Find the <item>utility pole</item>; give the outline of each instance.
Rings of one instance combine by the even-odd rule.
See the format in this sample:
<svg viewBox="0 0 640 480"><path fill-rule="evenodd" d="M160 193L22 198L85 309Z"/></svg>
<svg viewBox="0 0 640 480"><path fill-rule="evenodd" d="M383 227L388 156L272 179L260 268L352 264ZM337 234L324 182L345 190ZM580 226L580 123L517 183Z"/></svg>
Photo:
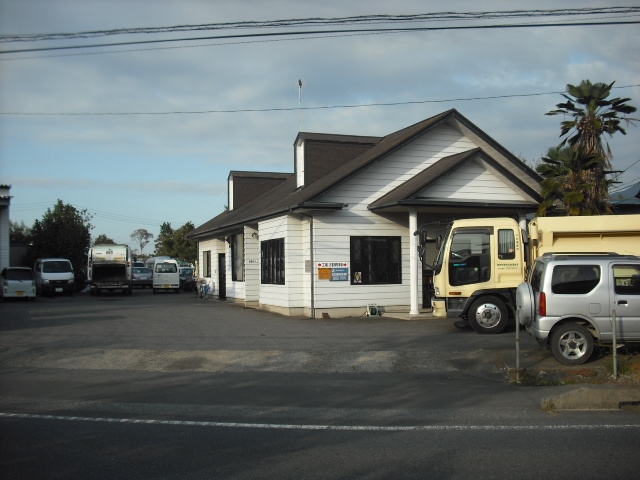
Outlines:
<svg viewBox="0 0 640 480"><path fill-rule="evenodd" d="M301 100L302 84L303 84L301 79L298 79L299 95L299 132L303 129L301 128L302 122L302 121L301 114L302 116L301 105Z"/></svg>

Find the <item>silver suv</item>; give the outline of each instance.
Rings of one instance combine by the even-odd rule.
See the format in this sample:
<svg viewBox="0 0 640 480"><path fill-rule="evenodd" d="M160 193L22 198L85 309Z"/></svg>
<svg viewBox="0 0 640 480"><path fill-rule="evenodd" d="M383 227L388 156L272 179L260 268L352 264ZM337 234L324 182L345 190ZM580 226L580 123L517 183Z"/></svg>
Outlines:
<svg viewBox="0 0 640 480"><path fill-rule="evenodd" d="M535 261L528 282L519 285L516 292L516 303L518 322L544 346L550 347L555 358L561 363L568 365L577 365L586 362L592 354L594 345L613 345L613 320L615 320L617 342L640 341L640 257L611 254L545 254Z"/></svg>

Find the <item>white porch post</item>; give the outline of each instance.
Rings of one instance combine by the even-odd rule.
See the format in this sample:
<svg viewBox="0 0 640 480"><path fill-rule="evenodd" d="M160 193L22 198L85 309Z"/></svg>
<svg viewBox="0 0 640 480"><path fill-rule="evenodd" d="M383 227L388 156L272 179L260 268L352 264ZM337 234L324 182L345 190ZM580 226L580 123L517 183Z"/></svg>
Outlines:
<svg viewBox="0 0 640 480"><path fill-rule="evenodd" d="M413 234L418 230L417 221L417 211L410 211L409 214L410 261L410 298L411 304L410 315L419 315L418 300L418 264L417 241L417 237Z"/></svg>

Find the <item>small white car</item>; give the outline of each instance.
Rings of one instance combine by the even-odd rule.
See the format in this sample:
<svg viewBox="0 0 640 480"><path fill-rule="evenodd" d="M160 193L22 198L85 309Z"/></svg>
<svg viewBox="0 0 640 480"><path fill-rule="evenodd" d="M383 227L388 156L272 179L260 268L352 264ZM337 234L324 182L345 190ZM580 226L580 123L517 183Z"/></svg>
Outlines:
<svg viewBox="0 0 640 480"><path fill-rule="evenodd" d="M2 301L6 298L27 298L33 301L36 297L36 287L33 272L31 268L19 267L8 267L3 269L0 275L0 293Z"/></svg>

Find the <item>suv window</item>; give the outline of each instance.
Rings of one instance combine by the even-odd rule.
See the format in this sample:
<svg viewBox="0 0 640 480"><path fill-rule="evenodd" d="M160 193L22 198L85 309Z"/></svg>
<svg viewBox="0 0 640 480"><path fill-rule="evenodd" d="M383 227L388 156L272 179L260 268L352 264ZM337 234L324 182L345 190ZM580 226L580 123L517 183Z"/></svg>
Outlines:
<svg viewBox="0 0 640 480"><path fill-rule="evenodd" d="M636 265L613 265L614 285L615 294L630 295L640 295L640 266Z"/></svg>
<svg viewBox="0 0 640 480"><path fill-rule="evenodd" d="M553 269L552 282L552 292L556 294L586 294L590 292L600 283L601 271L599 265L558 265Z"/></svg>
<svg viewBox="0 0 640 480"><path fill-rule="evenodd" d="M541 287L541 281L543 270L544 272L545 264L536 260L531 274L530 283L533 291L539 292Z"/></svg>

